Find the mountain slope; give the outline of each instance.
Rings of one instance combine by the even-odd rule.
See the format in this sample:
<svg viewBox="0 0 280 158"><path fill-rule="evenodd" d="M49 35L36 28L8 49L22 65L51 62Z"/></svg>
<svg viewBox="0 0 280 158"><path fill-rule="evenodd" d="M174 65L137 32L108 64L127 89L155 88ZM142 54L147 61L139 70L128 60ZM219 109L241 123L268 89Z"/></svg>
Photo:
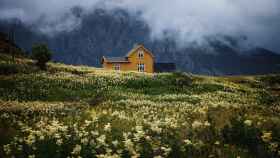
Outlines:
<svg viewBox="0 0 280 158"><path fill-rule="evenodd" d="M280 72L280 55L269 51L265 49L259 49L253 48L243 49L239 48L239 43L247 42L243 39L221 36L207 38L208 44L204 46L198 45L194 42L185 45L185 48L179 48L172 37L168 37L158 40L151 40L149 27L135 15L131 15L122 10L106 11L102 9L98 9L90 14L79 14L75 12L75 15L80 17L82 21L81 26L70 32L62 32L58 34L46 36L35 31L36 26L26 26L18 21L16 27L12 22L2 21L0 24L0 30L6 32L13 26L15 27L16 37L16 43L26 50L30 50L32 44L38 42L46 42L55 53L54 60L77 65L82 64L96 66L100 66L100 60L103 55L110 56L122 56L132 48L135 43L142 43L154 53L157 61L166 62L175 62L179 70L202 74L222 75L250 74L263 74Z"/></svg>
<svg viewBox="0 0 280 158"><path fill-rule="evenodd" d="M106 71L90 67L73 66L49 62L47 71L39 71L32 60L24 58L16 58L17 62L13 62L11 56L0 54L0 69L16 66L20 70L11 74L0 74L0 157L108 157L192 157L207 158L212 157L221 158L238 156L248 158L278 157L280 147L274 144L279 144L280 137L279 133L280 127L280 75L220 77L212 77L193 75L182 73L147 74L134 72L122 72ZM28 69L24 70L27 65Z"/></svg>

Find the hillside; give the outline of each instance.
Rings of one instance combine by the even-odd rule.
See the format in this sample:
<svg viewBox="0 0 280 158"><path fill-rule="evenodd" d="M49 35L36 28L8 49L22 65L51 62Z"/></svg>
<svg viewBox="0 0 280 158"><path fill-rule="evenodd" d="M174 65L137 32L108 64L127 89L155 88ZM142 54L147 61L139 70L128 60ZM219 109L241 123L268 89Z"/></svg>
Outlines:
<svg viewBox="0 0 280 158"><path fill-rule="evenodd" d="M40 71L31 59L18 58L13 62L11 56L0 53L0 157L79 157L206 157L233 157L249 157L280 157L280 75L254 76L219 77L201 76L182 73L145 74L130 72L125 73L115 72L84 66L74 66L55 63L48 63L48 71Z"/></svg>
<svg viewBox="0 0 280 158"><path fill-rule="evenodd" d="M276 52L272 52L264 48L259 49L254 46L247 46L248 42L245 37L232 37L220 35L205 38L205 42L202 46L195 42L185 43L182 48L178 44L172 35L157 39L150 39L151 31L145 22L135 15L130 14L124 10L119 10L107 11L103 9L97 9L93 12L89 14L83 14L82 9L72 13L81 20L81 26L71 31L66 31L55 34L51 33L47 34L41 34L35 24L30 26L20 22L19 20L11 21L0 21L0 31L8 33L13 27L15 32L15 40L18 45L29 52L34 43L41 42L47 43L55 54L54 59L60 62L76 65L87 65L99 67L102 56L123 56L132 48L135 43L142 43L153 52L158 62L174 62L179 70L196 74L219 75L232 75L280 73L280 55ZM38 25L40 25L40 21L37 21Z"/></svg>

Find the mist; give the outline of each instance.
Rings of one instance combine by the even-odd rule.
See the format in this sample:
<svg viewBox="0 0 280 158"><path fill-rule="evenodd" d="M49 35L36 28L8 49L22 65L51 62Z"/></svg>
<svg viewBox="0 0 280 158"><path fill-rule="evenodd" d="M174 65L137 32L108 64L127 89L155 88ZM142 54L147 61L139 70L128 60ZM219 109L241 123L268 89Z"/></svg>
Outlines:
<svg viewBox="0 0 280 158"><path fill-rule="evenodd" d="M0 3L0 19L7 19L18 18L28 25L35 25L38 31L50 35L54 35L62 31L71 31L79 27L82 19L71 14L70 11L73 7L78 6L84 9L83 14L89 14L97 8L102 8L108 10L123 9L132 14L136 15L148 25L151 31L151 39L161 39L170 35L176 40L178 44L182 46L187 43L192 42L203 44L205 37L220 35L226 35L235 37L246 36L250 44L267 48L275 51L280 52L280 0L198 0L194 1L188 0L143 0L139 1L135 0L82 0L78 1L74 0L50 0L46 1L30 0L19 1L17 0L2 0Z"/></svg>

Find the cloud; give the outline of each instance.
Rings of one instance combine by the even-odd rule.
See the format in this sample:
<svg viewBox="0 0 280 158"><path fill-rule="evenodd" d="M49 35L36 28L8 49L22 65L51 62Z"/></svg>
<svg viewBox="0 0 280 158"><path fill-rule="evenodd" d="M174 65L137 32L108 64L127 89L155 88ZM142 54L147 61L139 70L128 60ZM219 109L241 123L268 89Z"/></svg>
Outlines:
<svg viewBox="0 0 280 158"><path fill-rule="evenodd" d="M124 9L131 13L139 15L148 25L152 31L151 37L154 39L160 39L168 34L165 32L170 32L176 36L176 40L183 45L189 42L196 41L203 43L204 37L216 35L227 35L236 36L245 35L252 43L272 49L280 51L278 44L280 41L280 11L280 0L190 0L104 0L50 0L46 1L30 0L19 1L17 0L2 0L0 3L0 18L5 18L18 17L27 23L33 23L44 16L45 22L43 26L40 30L44 32L61 31L65 29L69 31L78 26L80 20L72 16L65 16L73 6L80 6L87 12L91 12L98 6L102 6L108 10L118 8Z"/></svg>
<svg viewBox="0 0 280 158"><path fill-rule="evenodd" d="M244 35L248 36L249 40L256 45L268 45L273 41L273 37L278 39L276 41L280 42L280 38L275 36L280 34L280 0L201 0L173 0L172 2L169 0L143 0L139 1L131 0L122 0L121 3L115 4L115 5L126 9L132 12L142 11L142 17L148 24L152 30L153 36L155 38L160 38L164 36L164 32L170 30L176 33L176 38L180 41L203 41L205 36L210 36L219 34L235 36Z"/></svg>

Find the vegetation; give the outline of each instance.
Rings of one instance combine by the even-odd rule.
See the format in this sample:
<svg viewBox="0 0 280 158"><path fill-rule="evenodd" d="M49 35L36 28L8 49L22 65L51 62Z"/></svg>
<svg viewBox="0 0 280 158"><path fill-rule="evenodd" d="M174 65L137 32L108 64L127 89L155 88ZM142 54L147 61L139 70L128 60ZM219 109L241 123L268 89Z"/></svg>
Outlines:
<svg viewBox="0 0 280 158"><path fill-rule="evenodd" d="M181 73L145 74L129 72L115 72L82 66L78 67L68 65L49 63L47 71L42 71L34 67L34 61L19 58L14 66L10 61L8 56L1 56L0 70L9 67L16 67L16 71L8 73L1 73L0 80L0 157L159 157L199 157L206 158L217 157L226 158L280 157L280 107L279 92L280 86L279 75L227 77L215 77L199 76Z"/></svg>
<svg viewBox="0 0 280 158"><path fill-rule="evenodd" d="M48 48L47 45L43 44L35 44L37 45L33 45L32 49L32 53L31 57L38 62L36 64L41 68L39 69L45 70L46 68L46 63L51 60L52 53L51 52Z"/></svg>

